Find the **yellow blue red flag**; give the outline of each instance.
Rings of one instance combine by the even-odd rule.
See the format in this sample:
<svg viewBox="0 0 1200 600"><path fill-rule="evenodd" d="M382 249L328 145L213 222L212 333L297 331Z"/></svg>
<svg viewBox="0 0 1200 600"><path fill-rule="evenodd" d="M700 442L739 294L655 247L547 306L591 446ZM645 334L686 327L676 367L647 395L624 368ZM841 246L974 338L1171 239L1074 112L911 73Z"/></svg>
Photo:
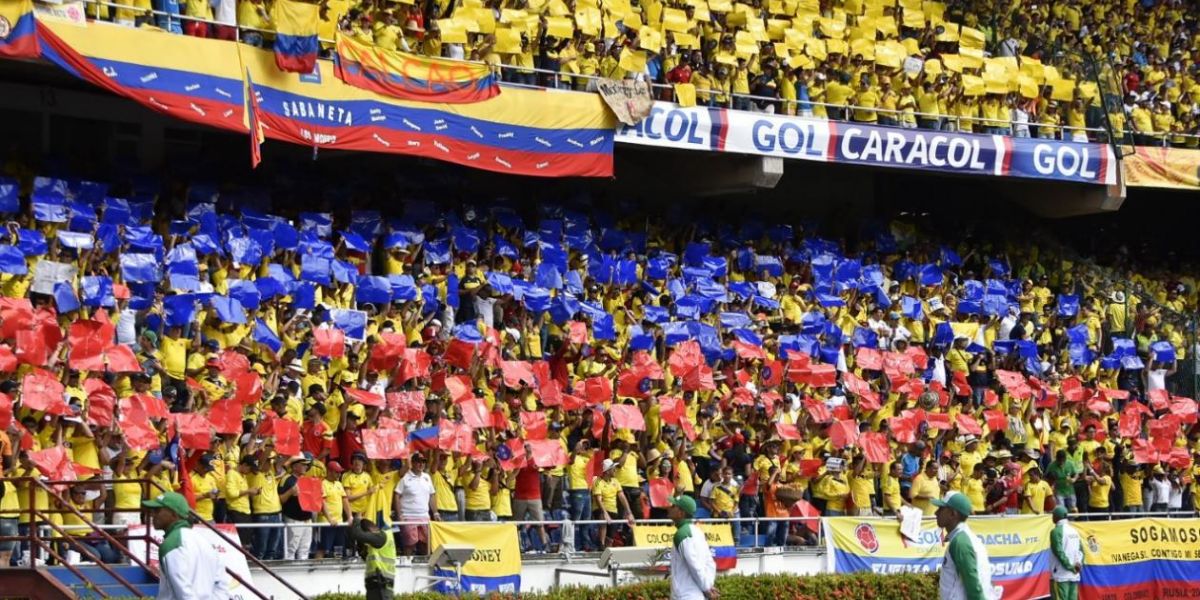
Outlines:
<svg viewBox="0 0 1200 600"><path fill-rule="evenodd" d="M276 39L274 45L276 66L282 71L302 73L311 73L315 67L319 46L318 36L319 16L319 5L295 0L277 0L273 7L273 17L276 28Z"/></svg>
<svg viewBox="0 0 1200 600"><path fill-rule="evenodd" d="M489 593L516 594L520 592L522 563L516 526L512 524L462 523L430 522L430 547L432 551L444 545L465 545L475 549L472 558L461 567L462 591L471 592L483 596ZM440 592L451 593L456 591L451 584L444 584ZM450 577L455 575L451 572L435 569L435 574Z"/></svg>
<svg viewBox="0 0 1200 600"><path fill-rule="evenodd" d="M1200 519L1167 519L1146 518L1072 523L1082 539L1084 557L1079 597L1085 600L1100 600L1108 598L1200 598L1200 580L1196 576L1200 563Z"/></svg>
<svg viewBox="0 0 1200 600"><path fill-rule="evenodd" d="M615 121L597 94L512 88L486 101L462 104L397 99L346 84L335 75L331 61L317 61L316 69L302 74L281 72L274 63L274 52L231 42L171 34L160 31L96 25L79 26L48 20L36 22L42 56L72 74L106 90L172 117L245 134L250 130L247 89L252 87L258 107L256 116L266 138L311 147L417 156L503 173L551 177L576 176L612 176Z"/></svg>
<svg viewBox="0 0 1200 600"><path fill-rule="evenodd" d="M265 138L260 116L257 95L254 91L252 78L247 70L244 89L245 105L245 116L246 126L250 134L252 168L256 168L261 162L261 145Z"/></svg>
<svg viewBox="0 0 1200 600"><path fill-rule="evenodd" d="M497 78L488 65L423 56L371 46L349 37L339 35L337 41L336 74L347 84L397 98L448 103L471 103L490 99L501 92Z"/></svg>
<svg viewBox="0 0 1200 600"><path fill-rule="evenodd" d="M31 0L0 0L0 57L21 58L37 58L39 53L33 4Z"/></svg>

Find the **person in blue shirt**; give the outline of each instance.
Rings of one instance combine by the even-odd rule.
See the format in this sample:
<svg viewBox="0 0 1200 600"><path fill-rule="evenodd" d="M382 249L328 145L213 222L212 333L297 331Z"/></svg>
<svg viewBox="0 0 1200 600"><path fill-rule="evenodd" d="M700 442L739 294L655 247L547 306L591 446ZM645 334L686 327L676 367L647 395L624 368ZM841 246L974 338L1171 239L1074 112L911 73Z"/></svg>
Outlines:
<svg viewBox="0 0 1200 600"><path fill-rule="evenodd" d="M907 499L909 497L913 479L920 472L926 447L923 441L919 440L909 446L909 451L901 456L902 471L900 481L901 493L903 497Z"/></svg>

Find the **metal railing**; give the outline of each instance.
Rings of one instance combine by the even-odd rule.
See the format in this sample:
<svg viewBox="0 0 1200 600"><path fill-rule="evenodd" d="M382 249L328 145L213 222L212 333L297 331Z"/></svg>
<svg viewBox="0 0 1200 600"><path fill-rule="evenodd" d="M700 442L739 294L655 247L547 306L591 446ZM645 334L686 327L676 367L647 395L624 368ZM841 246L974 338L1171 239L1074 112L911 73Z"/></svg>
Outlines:
<svg viewBox="0 0 1200 600"><path fill-rule="evenodd" d="M1120 140L1111 134L1108 127L1081 127L1032 121L1022 122L1000 118L929 113L860 106L848 103L840 104L738 93L715 89L696 89L698 106L700 96L709 96L710 100L702 105L737 109L748 104L764 103L779 109L776 114L804 117L795 113L803 107L810 111L812 107L824 108L828 119L836 121L929 130L928 123L939 123L938 129L950 132L962 132L968 126L976 133L994 134L1019 137L1073 141L1076 133L1082 133L1087 141L1109 143L1115 147L1141 141L1140 146L1169 146L1192 147L1200 144L1200 133L1175 133L1169 132L1141 133L1130 127L1120 132ZM497 64L445 57L438 58L473 65L485 65L499 73L506 84L515 87L539 89L557 89L564 78L575 83L568 88L580 91L594 89L595 82L605 79L597 75L580 74L502 63ZM100 6L153 16L156 22L193 22L231 29L234 34L234 41L243 42L246 32L265 37L274 35L274 31L233 24L150 8L139 7L111 0L81 0L85 6ZM844 113L848 117L856 112L866 112L887 115L894 120L895 124L845 118L835 119L827 115L831 111ZM648 82L656 99L675 102L679 101L672 84ZM528 83L520 80L530 76L550 83ZM335 45L335 40L318 38L321 44L329 47ZM915 119L916 125L906 126L900 124ZM1109 119L1107 109L1102 111L1107 126ZM1018 131L1027 131L1029 135L1021 135ZM724 98L719 103L712 98ZM752 109L748 112L768 112ZM85 11L89 16L96 11ZM1029 118L1034 119L1036 115L1030 113Z"/></svg>
<svg viewBox="0 0 1200 600"><path fill-rule="evenodd" d="M58 552L50 547L50 543L66 543L80 548L80 554L88 556L90 560L137 596L142 595L136 588L111 570L73 531L88 531L99 535L112 549L147 571L158 574L151 566L150 552L151 546L159 546L161 542L153 538L149 526L142 535L128 535L127 525L108 525L95 523L93 519L64 498L55 488L68 488L79 485L90 486L124 483L140 483L147 492L152 486L160 492L167 492L157 481L137 479L101 479L49 481L31 477L0 478L0 482L9 481L18 489L27 485L27 508L20 511L27 519L28 534L13 536L0 536L0 542L13 541L29 544L30 556L28 562L28 568L36 568L40 564L39 551L44 552L85 582L87 578ZM306 599L305 595L259 560L237 542L215 527L213 523L202 519L194 511L190 511L191 521L211 531L229 546L238 550L250 562L259 567L299 598ZM235 580L262 600L271 600L233 570L226 568L226 572ZM56 514L71 514L81 521L81 525L66 526L57 524L45 516ZM64 508L38 509L36 500L39 490ZM145 542L146 556L144 561L130 551L127 544L131 539ZM142 509L106 509L114 513L143 513ZM43 528L49 528L60 535L48 539L41 533ZM125 530L124 534L113 535L107 532Z"/></svg>
<svg viewBox="0 0 1200 600"><path fill-rule="evenodd" d="M729 524L733 529L735 545L741 549L753 552L769 548L787 548L804 549L825 548L824 521L829 518L872 518L895 519L894 514L855 515L847 514L841 517L820 516L697 518L695 523ZM518 520L500 519L484 521L450 521L457 524L484 523L503 523L522 528L537 528L560 529L568 525L572 527L629 526L629 521L620 519L604 520L595 519L577 520ZM1108 521L1135 518L1200 518L1198 509L1181 510L1133 512L1123 511L1085 512L1072 513L1070 518L1077 521ZM772 523L785 523L788 527L799 526L808 528L815 540L811 545L758 544L760 536L768 535ZM347 527L348 523L296 522L280 523L245 523L229 524L238 530L318 528ZM430 521L394 521L384 529L395 533L405 526L430 527ZM111 524L107 525L97 524L93 527L75 526L61 526L60 533L74 529L124 530L128 525ZM670 519L634 519L633 525L670 525ZM1014 516L1009 514L978 514L971 517L976 520L999 519ZM289 561L256 561L257 566L267 570L265 562L276 564ZM742 545L743 535L751 535L753 544ZM923 521L932 521L935 517L925 516ZM814 523L818 524L815 530L810 526ZM130 536L140 540L143 536ZM585 553L576 549L575 554ZM333 557L324 560L338 560Z"/></svg>

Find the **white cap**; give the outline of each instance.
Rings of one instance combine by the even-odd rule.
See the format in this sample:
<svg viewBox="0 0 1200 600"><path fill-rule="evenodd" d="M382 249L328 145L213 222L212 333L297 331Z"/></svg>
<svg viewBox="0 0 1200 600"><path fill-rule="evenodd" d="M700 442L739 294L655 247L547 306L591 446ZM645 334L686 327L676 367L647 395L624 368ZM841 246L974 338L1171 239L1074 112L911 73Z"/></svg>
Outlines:
<svg viewBox="0 0 1200 600"><path fill-rule="evenodd" d="M615 465L614 461L610 459L605 459L602 464L602 472L606 472L612 469Z"/></svg>

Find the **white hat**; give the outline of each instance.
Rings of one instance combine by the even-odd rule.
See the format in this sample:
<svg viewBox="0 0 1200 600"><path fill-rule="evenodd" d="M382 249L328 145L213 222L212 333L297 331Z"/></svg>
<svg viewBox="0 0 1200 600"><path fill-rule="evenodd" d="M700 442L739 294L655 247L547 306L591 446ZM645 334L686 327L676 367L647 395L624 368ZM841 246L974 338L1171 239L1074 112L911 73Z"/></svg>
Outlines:
<svg viewBox="0 0 1200 600"><path fill-rule="evenodd" d="M1115 303L1125 303L1125 294L1121 291L1114 291L1111 295L1111 300Z"/></svg>
<svg viewBox="0 0 1200 600"><path fill-rule="evenodd" d="M614 468L615 464L614 460L609 459L605 459L602 464L602 472L606 472Z"/></svg>
<svg viewBox="0 0 1200 600"><path fill-rule="evenodd" d="M289 365L289 369L293 369L302 371L306 369L305 368L301 360L297 359L293 359Z"/></svg>

